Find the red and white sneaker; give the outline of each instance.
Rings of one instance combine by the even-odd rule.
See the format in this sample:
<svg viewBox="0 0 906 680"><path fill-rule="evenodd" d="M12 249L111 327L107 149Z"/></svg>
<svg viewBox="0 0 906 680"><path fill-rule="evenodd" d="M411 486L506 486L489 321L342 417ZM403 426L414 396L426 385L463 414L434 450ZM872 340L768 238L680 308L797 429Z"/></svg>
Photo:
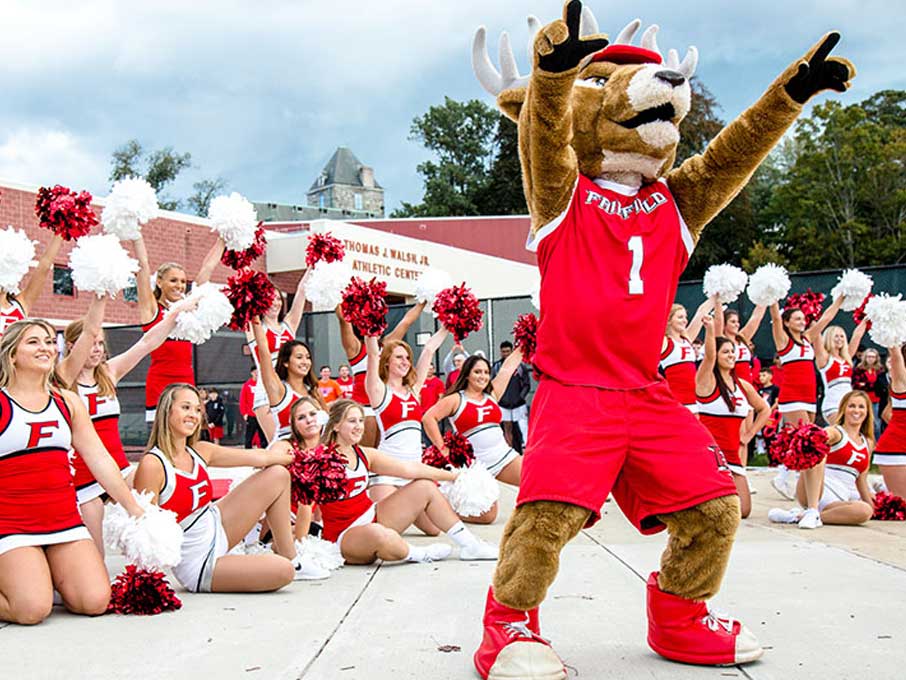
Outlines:
<svg viewBox="0 0 906 680"><path fill-rule="evenodd" d="M685 663L707 665L732 665L751 662L762 656L763 650L754 635L740 622L732 618L710 611L705 603L685 599L660 590L658 583L658 572L653 572L649 577L647 585L648 643L653 650L665 658Z"/></svg>
<svg viewBox="0 0 906 680"><path fill-rule="evenodd" d="M483 640L473 659L477 671L484 680L563 680L567 677L565 667L548 642L540 636L538 608L527 611L515 610L497 602L489 588L483 621L484 631Z"/></svg>

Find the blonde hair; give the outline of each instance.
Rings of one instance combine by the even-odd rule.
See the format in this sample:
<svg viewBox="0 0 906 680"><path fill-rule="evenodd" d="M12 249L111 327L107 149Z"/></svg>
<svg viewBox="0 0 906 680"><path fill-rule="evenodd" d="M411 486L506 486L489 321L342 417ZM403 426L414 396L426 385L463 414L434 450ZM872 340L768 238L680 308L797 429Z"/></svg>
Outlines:
<svg viewBox="0 0 906 680"><path fill-rule="evenodd" d="M840 353L841 358L851 366L853 362L850 354L845 330L841 326L835 325L829 325L822 334L822 342L825 349L829 355L834 356L832 348L832 337L835 331L843 331L844 343Z"/></svg>
<svg viewBox="0 0 906 680"><path fill-rule="evenodd" d="M337 435L336 429L345 418L349 410L356 408L364 415L364 410L362 406L356 402L348 399L340 399L331 403L328 420L324 428L321 438L322 444L329 444L336 443Z"/></svg>
<svg viewBox="0 0 906 680"><path fill-rule="evenodd" d="M417 375L414 366L415 363L411 347L404 341L400 340L391 340L384 343L379 360L379 376L381 381L386 383L389 375L389 362L395 349L399 347L403 347L407 354L410 364L409 370L402 379L403 385L410 388L414 386L417 379Z"/></svg>
<svg viewBox="0 0 906 680"><path fill-rule="evenodd" d="M667 320L667 324L665 327L665 337L668 333L670 323L675 315L680 311L686 311L686 309L683 305L676 303L671 305Z"/></svg>
<svg viewBox="0 0 906 680"><path fill-rule="evenodd" d="M866 417L860 427L860 432L872 449L875 443L874 434L873 410L871 401L868 394L861 390L852 390L844 395L838 407L837 413L833 424L842 427L845 422L845 409L849 402L854 398L859 397L864 400L866 407Z"/></svg>
<svg viewBox="0 0 906 680"><path fill-rule="evenodd" d="M185 268L180 264L173 262L165 262L160 265L156 271L153 294L156 300L160 300L162 292L157 280L164 276L170 269L178 269L186 273Z"/></svg>
<svg viewBox="0 0 906 680"><path fill-rule="evenodd" d="M313 397L309 395L305 395L300 397L293 402L290 407L290 417L291 439L299 443L304 443L303 438L296 428L296 409L303 404L308 404L314 407L318 411L323 411L323 404Z"/></svg>
<svg viewBox="0 0 906 680"><path fill-rule="evenodd" d="M42 319L28 319L15 322L6 329L0 340L0 388L8 387L14 381L16 372L14 362L18 346L24 334L31 328L37 326L45 330L50 338L56 340L56 331L50 323ZM50 389L54 371L51 367L45 376L45 388Z"/></svg>
<svg viewBox="0 0 906 680"><path fill-rule="evenodd" d="M112 397L116 395L115 384L111 376L105 358L93 369L93 376L95 381L98 386L98 395L106 397ZM63 337L65 342L70 345L75 344L83 333L84 327L84 319L77 319L69 324L64 331ZM72 384L63 386L69 389L75 391L78 376L77 375ZM106 341L106 336L102 330L101 332L104 337L104 350L106 355L107 350Z"/></svg>
<svg viewBox="0 0 906 680"><path fill-rule="evenodd" d="M158 400L156 411L145 453L156 447L163 453L170 462L174 462L173 455L176 449L175 438L170 428L169 421L170 411L175 401L176 393L182 390L188 390L195 394L201 404L201 398L197 388L187 383L176 383L166 386ZM196 428L186 439L186 447L193 447L200 437L200 431L205 419L203 409Z"/></svg>
<svg viewBox="0 0 906 680"><path fill-rule="evenodd" d="M884 368L884 365L881 361L880 352L872 347L868 347L863 353L858 367L864 370L880 370ZM869 364L866 357L870 352L874 352L877 357L877 363Z"/></svg>

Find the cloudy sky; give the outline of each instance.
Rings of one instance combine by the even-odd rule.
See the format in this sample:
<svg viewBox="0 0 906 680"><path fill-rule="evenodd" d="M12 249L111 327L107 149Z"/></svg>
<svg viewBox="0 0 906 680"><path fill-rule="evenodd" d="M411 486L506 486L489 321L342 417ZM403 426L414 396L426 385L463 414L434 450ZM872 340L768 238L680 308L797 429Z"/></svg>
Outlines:
<svg viewBox="0 0 906 680"><path fill-rule="evenodd" d="M518 2L492 0L252 1L158 0L151 2L2 0L0 10L0 178L35 185L59 182L107 194L110 152L127 140L136 137L149 150L167 146L192 154L194 166L169 193L185 197L195 180L219 175L252 200L303 203L309 185L339 144L349 146L387 189L387 208L421 199L422 187L415 168L427 153L407 138L411 119L448 96L461 100L478 97L492 103L470 73L470 43L476 26L487 25L493 50L499 31L510 31L522 69L527 69L527 13L548 21L560 14L558 0ZM602 28L613 36L633 17L661 25L660 48L698 46L700 53L698 75L717 97L726 119L739 113L787 65L830 28L840 28L844 37L835 52L854 60L860 72L844 101L856 102L883 88L906 89L905 7L887 0L764 0L742 3L724 1L620 3L591 1Z"/></svg>

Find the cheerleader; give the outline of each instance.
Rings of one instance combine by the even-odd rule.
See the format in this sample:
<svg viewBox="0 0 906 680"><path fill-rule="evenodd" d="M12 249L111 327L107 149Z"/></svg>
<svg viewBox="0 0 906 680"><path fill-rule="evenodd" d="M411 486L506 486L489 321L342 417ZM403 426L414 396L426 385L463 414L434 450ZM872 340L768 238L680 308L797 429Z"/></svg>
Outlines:
<svg viewBox="0 0 906 680"><path fill-rule="evenodd" d="M688 319L685 307L679 304L672 305L667 321L659 365L659 370L666 380L673 396L691 412L697 413L697 405L695 394L696 353L691 341L697 337L702 327L702 319L714 306L715 298L707 300L699 306L691 322Z"/></svg>
<svg viewBox="0 0 906 680"><path fill-rule="evenodd" d="M284 451L234 449L200 441L199 436L204 419L203 408L197 389L187 383L167 386L161 395L148 444L135 475L135 489L152 492L155 504L175 513L184 533L180 563L172 570L180 583L191 592L262 592L278 590L302 575L302 565L296 554L290 524L290 478L286 466L293 458ZM214 504L208 467L263 467ZM227 553L255 527L262 514L266 515L273 538L274 554L232 555Z"/></svg>
<svg viewBox="0 0 906 680"><path fill-rule="evenodd" d="M471 444L476 459L485 466L492 475L504 483L519 486L523 458L507 443L501 426L502 414L497 402L523 358L521 350L517 349L508 354L494 380L490 378L491 366L484 357L473 355L466 360L455 384L448 390L446 395L426 412L422 420L426 434L431 441L444 455L448 454L439 425L441 419L448 418L454 430L467 438ZM477 517L461 517L464 521L482 524L492 524L498 513L497 502L487 512Z"/></svg>
<svg viewBox="0 0 906 680"><path fill-rule="evenodd" d="M733 372L736 359L736 349L733 342L724 337L715 337L714 320L707 317L704 321L705 331L705 349L704 358L696 373L696 393L700 421L708 429L726 460L734 480L740 500L741 516L747 518L751 510L751 498L744 465L738 456L741 446L745 447L770 419L770 408L748 381L738 379ZM752 408L756 412L752 423L746 423L746 417Z"/></svg>
<svg viewBox="0 0 906 680"><path fill-rule="evenodd" d="M401 461L378 450L360 445L364 429L364 408L351 400L337 400L331 404L330 415L320 442L324 444L335 444L347 460L347 476L345 497L337 501L320 505L324 522L323 538L337 543L346 562L350 564L371 564L377 559L388 561L429 562L445 559L451 552L450 546L441 542L419 547L411 545L399 535L421 515L425 515L460 547L459 560L497 560L498 546L481 541L460 520L438 489L436 482L455 480L455 473L431 467L416 461ZM375 503L366 494L368 474L372 471L385 476L401 477L413 480L397 492ZM319 443L315 437L301 435L304 430L295 430L292 442L280 442L273 447L289 453L292 444L311 449ZM311 402L299 401L294 408L293 423L317 417Z"/></svg>
<svg viewBox="0 0 906 680"><path fill-rule="evenodd" d="M875 455L875 462L879 467L889 492L906 499L906 345L888 348L888 360L890 364L889 380L890 386L890 399L884 414L889 417L888 424L878 442Z"/></svg>
<svg viewBox="0 0 906 680"><path fill-rule="evenodd" d="M826 423L834 423L843 396L852 390L853 363L852 356L858 348L867 327L867 320L863 320L856 328L851 339L847 342L846 333L842 327L834 325L828 326L821 336L821 342L815 344L815 362L823 387L822 414Z"/></svg>
<svg viewBox="0 0 906 680"><path fill-rule="evenodd" d="M161 264L152 276L145 243L141 237L133 242L140 268L136 278L139 312L143 331L147 332L162 320L170 306L184 297L188 286L187 272L181 265L171 262ZM151 363L147 373L145 386L146 422L154 421L154 412L159 396L167 385L178 382L194 384L193 354L192 343L188 341L169 339L151 353ZM209 280L224 251L224 242L219 236L205 258L194 281L195 284L203 284Z"/></svg>
<svg viewBox="0 0 906 680"><path fill-rule="evenodd" d="M271 306L261 320L272 367L276 364L279 351L283 345L294 340L304 312L305 302L305 283L308 279L304 276L300 278L289 312L285 312L286 301L282 292L278 291ZM269 400L262 380L259 380L254 389L253 409L257 420L268 441L273 440L277 427L270 409ZM261 376L259 354L253 329L249 328L246 332L246 339L255 364Z"/></svg>
<svg viewBox="0 0 906 680"><path fill-rule="evenodd" d="M276 361L272 362L265 331L259 319L254 319L251 324L255 340L259 369L259 384L263 385L270 407L270 418L264 418L261 423L269 442L289 437L291 432L290 419L290 408L295 401L304 396L311 396L323 405L314 373L311 351L304 342L294 339L283 342L277 354ZM265 422L271 423L272 429L270 435L264 427Z"/></svg>
<svg viewBox="0 0 906 680"><path fill-rule="evenodd" d="M39 623L51 612L55 587L69 612L96 616L105 613L111 595L107 569L80 517L68 459L69 448L77 447L89 469L111 496L136 518L142 513L116 466L100 440L80 399L69 391L58 392L49 385L57 353L55 328L43 320L33 319L12 323L0 341L0 621L27 624Z"/></svg>
<svg viewBox="0 0 906 680"><path fill-rule="evenodd" d="M361 445L375 447L379 443L379 426L365 387L365 379L368 364L366 348L353 326L344 319L340 305L335 310L340 326L341 342L349 362L352 375L354 381L352 399L362 406L366 414L365 430ZM402 341L411 325L415 322L424 310L426 303L422 302L409 309L394 329L383 337L382 342L395 342Z"/></svg>
<svg viewBox="0 0 906 680"><path fill-rule="evenodd" d="M66 354L54 370L57 384L77 394L86 408L93 426L105 448L131 486L131 466L126 457L119 432L120 405L116 391L117 383L147 355L162 344L174 327L178 313L197 307L197 301L183 300L173 305L171 313L126 351L110 359L106 357L106 338L101 326L107 299L94 296L84 319L71 322L64 331ZM104 513L103 496L105 492L76 448L72 453L71 460L75 487L81 515L101 555L105 555L102 528Z"/></svg>
<svg viewBox="0 0 906 680"><path fill-rule="evenodd" d="M57 254L62 246L63 240L59 235L54 234L39 260L37 265L30 275L27 283L22 291L15 295L0 288L0 338L11 324L27 318L36 301L40 295Z"/></svg>
<svg viewBox="0 0 906 680"><path fill-rule="evenodd" d="M736 363L734 369L734 374L736 378L744 380L749 383L753 383L754 357L751 350L751 343L762 321L767 309L765 305L756 305L751 316L745 326L740 328L741 321L739 312L733 308L725 311L720 310L724 317L723 330L719 333L733 342L736 348Z"/></svg>
<svg viewBox="0 0 906 680"><path fill-rule="evenodd" d="M767 516L772 522L796 524L802 529L816 529L824 524L855 525L866 523L873 515L874 497L868 485L868 475L874 441L871 402L863 391L850 391L842 397L834 423L826 429L830 451L826 458L810 469L803 470L797 488L797 499L802 507L794 510L772 509Z"/></svg>

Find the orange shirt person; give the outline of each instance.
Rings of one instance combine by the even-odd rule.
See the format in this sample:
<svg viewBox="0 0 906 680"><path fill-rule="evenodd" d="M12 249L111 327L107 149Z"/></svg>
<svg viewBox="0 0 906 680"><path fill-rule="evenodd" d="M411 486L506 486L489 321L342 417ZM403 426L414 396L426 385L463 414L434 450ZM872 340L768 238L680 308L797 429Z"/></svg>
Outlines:
<svg viewBox="0 0 906 680"><path fill-rule="evenodd" d="M329 404L343 396L343 392L339 383L331 378L331 371L330 367L325 365L321 367L319 373L318 388L325 403Z"/></svg>

